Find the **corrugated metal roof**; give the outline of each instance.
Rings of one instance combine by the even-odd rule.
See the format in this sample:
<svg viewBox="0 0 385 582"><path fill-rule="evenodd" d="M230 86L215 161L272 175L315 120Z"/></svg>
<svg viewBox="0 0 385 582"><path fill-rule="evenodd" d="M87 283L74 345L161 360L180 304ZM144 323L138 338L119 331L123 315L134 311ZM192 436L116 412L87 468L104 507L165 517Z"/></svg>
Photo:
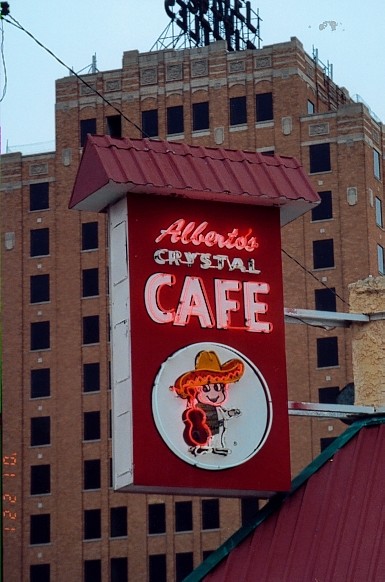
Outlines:
<svg viewBox="0 0 385 582"><path fill-rule="evenodd" d="M352 582L383 582L385 578L385 417L358 422L351 426L294 481L291 493L275 496L259 513L254 523L249 528L242 528L188 577L185 581L226 582Z"/></svg>
<svg viewBox="0 0 385 582"><path fill-rule="evenodd" d="M319 203L319 198L302 167L295 158L228 149L187 145L183 143L144 139L112 138L108 136L89 136L83 153L69 206L81 210L101 211L125 194L131 192L153 194L282 207L283 224L294 219Z"/></svg>

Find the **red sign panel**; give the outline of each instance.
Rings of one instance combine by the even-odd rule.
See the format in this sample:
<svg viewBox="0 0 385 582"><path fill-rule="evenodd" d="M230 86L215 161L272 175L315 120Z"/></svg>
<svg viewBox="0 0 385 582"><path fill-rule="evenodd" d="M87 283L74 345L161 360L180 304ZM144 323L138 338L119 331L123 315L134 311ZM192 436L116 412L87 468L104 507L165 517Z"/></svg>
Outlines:
<svg viewBox="0 0 385 582"><path fill-rule="evenodd" d="M133 485L135 489L228 495L285 490L290 486L289 449L279 210L275 208L206 202L155 196L129 195L127 199L128 213L128 246L129 312L131 343L132 423L133 453Z"/></svg>

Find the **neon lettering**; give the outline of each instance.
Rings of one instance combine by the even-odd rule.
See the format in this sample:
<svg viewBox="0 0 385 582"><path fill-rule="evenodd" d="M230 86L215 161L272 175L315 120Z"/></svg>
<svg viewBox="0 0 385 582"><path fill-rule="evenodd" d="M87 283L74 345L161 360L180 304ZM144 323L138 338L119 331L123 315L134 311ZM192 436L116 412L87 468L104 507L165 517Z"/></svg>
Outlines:
<svg viewBox="0 0 385 582"><path fill-rule="evenodd" d="M175 278L173 275L161 273L155 273L154 275L150 276L146 283L144 294L147 312L153 321L160 324L173 322L174 318L174 310L168 310L161 307L159 294L163 286L173 286L175 283Z"/></svg>
<svg viewBox="0 0 385 582"><path fill-rule="evenodd" d="M184 283L174 321L174 325L183 326L187 325L189 323L191 316L198 317L200 324L202 328L210 328L214 326L210 308L205 293L202 280L200 278L192 277L186 277Z"/></svg>

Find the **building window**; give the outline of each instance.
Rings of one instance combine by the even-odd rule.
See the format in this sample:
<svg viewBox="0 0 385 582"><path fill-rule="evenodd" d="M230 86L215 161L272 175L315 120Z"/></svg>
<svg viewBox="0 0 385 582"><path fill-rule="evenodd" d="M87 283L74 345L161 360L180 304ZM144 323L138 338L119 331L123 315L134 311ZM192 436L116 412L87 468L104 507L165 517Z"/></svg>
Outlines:
<svg viewBox="0 0 385 582"><path fill-rule="evenodd" d="M324 288L320 289L315 289L315 309L322 311L336 311L336 299L335 288Z"/></svg>
<svg viewBox="0 0 385 582"><path fill-rule="evenodd" d="M42 182L44 183L30 184L29 191L30 211L44 210L49 208L49 182Z"/></svg>
<svg viewBox="0 0 385 582"><path fill-rule="evenodd" d="M96 392L100 390L100 363L88 363L83 365L83 392Z"/></svg>
<svg viewBox="0 0 385 582"><path fill-rule="evenodd" d="M247 123L247 109L246 96L242 96L240 97L236 97L230 98L230 126L238 125Z"/></svg>
<svg viewBox="0 0 385 582"><path fill-rule="evenodd" d="M50 416L45 416L43 417L35 417L31 418L31 446L41 446L50 444Z"/></svg>
<svg viewBox="0 0 385 582"><path fill-rule="evenodd" d="M50 368L42 368L40 369L31 370L30 374L31 388L31 398L35 398L50 397Z"/></svg>
<svg viewBox="0 0 385 582"><path fill-rule="evenodd" d="M314 221L319 221L323 220L332 219L333 215L332 206L332 193L333 192L329 191L318 192L321 199L320 204L312 209L311 220Z"/></svg>
<svg viewBox="0 0 385 582"><path fill-rule="evenodd" d="M84 560L84 582L102 582L102 567L101 560L97 559L91 560Z"/></svg>
<svg viewBox="0 0 385 582"><path fill-rule="evenodd" d="M30 277L30 302L31 304L44 302L48 302L50 299L50 278L49 274L43 274L39 275L34 275Z"/></svg>
<svg viewBox="0 0 385 582"><path fill-rule="evenodd" d="M174 134L182 134L184 131L183 106L181 105L179 106L167 107L167 135Z"/></svg>
<svg viewBox="0 0 385 582"><path fill-rule="evenodd" d="M93 316L87 316L83 317L83 344L85 345L99 343L99 318L98 314Z"/></svg>
<svg viewBox="0 0 385 582"><path fill-rule="evenodd" d="M146 138L147 137L156 137L159 135L158 122L158 109L151 109L153 110L142 111L142 137Z"/></svg>
<svg viewBox="0 0 385 582"><path fill-rule="evenodd" d="M96 118L92 118L88 119L82 120L80 122L80 147L84 147L85 146L88 134L92 135L96 134Z"/></svg>
<svg viewBox="0 0 385 582"><path fill-rule="evenodd" d="M194 103L192 106L193 127L193 131L197 131L209 129L209 103L207 100L206 102Z"/></svg>
<svg viewBox="0 0 385 582"><path fill-rule="evenodd" d="M176 574L175 578L176 582L181 582L192 572L193 568L193 552L184 552L182 553L176 553L175 558L175 574Z"/></svg>
<svg viewBox="0 0 385 582"><path fill-rule="evenodd" d="M99 283L98 268L91 268L89 269L84 269L82 272L82 297L93 297L99 295Z"/></svg>
<svg viewBox="0 0 385 582"><path fill-rule="evenodd" d="M114 507L110 509L110 537L123 537L127 536L127 507Z"/></svg>
<svg viewBox="0 0 385 582"><path fill-rule="evenodd" d="M214 529L218 529L220 526L219 501L218 499L207 499L201 501L202 513L202 530Z"/></svg>
<svg viewBox="0 0 385 582"><path fill-rule="evenodd" d="M50 251L49 236L49 228L40 228L38 229L32 229L30 232L30 256L33 257L41 256L45 256L49 255Z"/></svg>
<svg viewBox="0 0 385 582"><path fill-rule="evenodd" d="M38 564L34 565L30 565L30 569L29 582L50 582L50 564Z"/></svg>
<svg viewBox="0 0 385 582"><path fill-rule="evenodd" d="M191 531L193 528L192 501L180 501L175 503L175 531L178 532Z"/></svg>
<svg viewBox="0 0 385 582"><path fill-rule="evenodd" d="M333 239L327 239L321 240L313 241L313 269L322 269L334 267L334 244Z"/></svg>
<svg viewBox="0 0 385 582"><path fill-rule="evenodd" d="M382 202L380 198L376 197L375 198L375 211L376 221L376 225L382 228L383 226L383 219L382 206Z"/></svg>
<svg viewBox="0 0 385 582"><path fill-rule="evenodd" d="M242 526L251 523L256 517L259 510L259 499L255 497L246 497L241 499L241 514Z"/></svg>
<svg viewBox="0 0 385 582"><path fill-rule="evenodd" d="M315 112L315 104L310 100L308 100L307 103L307 113L310 114L314 114Z"/></svg>
<svg viewBox="0 0 385 582"><path fill-rule="evenodd" d="M84 460L83 486L84 490L93 490L100 489L101 483L101 464L100 459L94 459L90 460Z"/></svg>
<svg viewBox="0 0 385 582"><path fill-rule="evenodd" d="M122 136L122 125L121 116L122 115L118 114L117 115L113 115L109 116L106 117L106 124L107 134L112 137L115 138L121 138Z"/></svg>
<svg viewBox="0 0 385 582"><path fill-rule="evenodd" d="M41 514L37 515L30 515L30 544L32 545L45 544L50 543L50 514Z"/></svg>
<svg viewBox="0 0 385 582"><path fill-rule="evenodd" d="M331 171L330 145L330 143L324 143L320 144L309 145L310 174L316 173Z"/></svg>
<svg viewBox="0 0 385 582"><path fill-rule="evenodd" d="M256 121L259 122L265 121L269 121L273 120L273 97L271 92L266 93L258 94L256 96Z"/></svg>
<svg viewBox="0 0 385 582"><path fill-rule="evenodd" d="M158 554L154 555L149 555L149 582L167 582L167 569L166 554Z"/></svg>
<svg viewBox="0 0 385 582"><path fill-rule="evenodd" d="M373 161L374 177L379 180L381 179L381 156L379 152L377 150L373 149Z"/></svg>
<svg viewBox="0 0 385 582"><path fill-rule="evenodd" d="M319 398L319 402L322 403L331 403L333 404L337 403L337 398L340 392L338 386L334 386L332 387L327 387L321 388L318 390Z"/></svg>
<svg viewBox="0 0 385 582"><path fill-rule="evenodd" d="M326 338L317 338L317 367L320 368L333 367L338 366L339 362L338 355L338 337L328 337Z"/></svg>
<svg viewBox="0 0 385 582"><path fill-rule="evenodd" d="M378 270L379 274L384 275L385 273L385 256L384 249L381 245L377 245L377 254Z"/></svg>
<svg viewBox="0 0 385 582"><path fill-rule="evenodd" d="M324 438L321 438L320 441L320 448L321 452L322 452L335 441L335 437L328 437Z"/></svg>
<svg viewBox="0 0 385 582"><path fill-rule="evenodd" d="M100 411L91 411L89 412L84 412L83 417L83 441L96 440L100 440Z"/></svg>
<svg viewBox="0 0 385 582"><path fill-rule="evenodd" d="M84 510L84 540L93 539L101 539L101 509L90 509L88 510Z"/></svg>
<svg viewBox="0 0 385 582"><path fill-rule="evenodd" d="M50 465L48 464L46 465L35 465L31 466L30 479L30 495L40 495L49 494L51 489L50 486Z"/></svg>
<svg viewBox="0 0 385 582"><path fill-rule="evenodd" d="M50 349L50 321L44 321L42 322L37 322L31 323L30 328L30 348L32 351Z"/></svg>
<svg viewBox="0 0 385 582"><path fill-rule="evenodd" d="M165 533L166 529L165 508L165 503L156 503L148 505L148 530L149 534L161 534Z"/></svg>
<svg viewBox="0 0 385 582"><path fill-rule="evenodd" d="M118 558L111 558L110 565L110 582L128 582L128 561L126 557L122 557Z"/></svg>
<svg viewBox="0 0 385 582"><path fill-rule="evenodd" d="M82 250L93 250L98 249L98 222L89 222L85 223L82 223Z"/></svg>

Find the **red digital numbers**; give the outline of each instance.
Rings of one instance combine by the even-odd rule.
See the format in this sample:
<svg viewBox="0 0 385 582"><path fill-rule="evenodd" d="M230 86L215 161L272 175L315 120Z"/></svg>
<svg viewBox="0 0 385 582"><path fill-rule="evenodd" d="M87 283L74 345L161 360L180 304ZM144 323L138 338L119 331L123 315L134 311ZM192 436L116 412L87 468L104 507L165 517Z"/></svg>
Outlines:
<svg viewBox="0 0 385 582"><path fill-rule="evenodd" d="M16 494L4 492L2 497L3 503L3 526L4 532L16 532L17 510L16 512L17 498ZM15 468L17 464L17 453L3 456L3 477L4 489L7 489L7 480L15 478L16 476Z"/></svg>

